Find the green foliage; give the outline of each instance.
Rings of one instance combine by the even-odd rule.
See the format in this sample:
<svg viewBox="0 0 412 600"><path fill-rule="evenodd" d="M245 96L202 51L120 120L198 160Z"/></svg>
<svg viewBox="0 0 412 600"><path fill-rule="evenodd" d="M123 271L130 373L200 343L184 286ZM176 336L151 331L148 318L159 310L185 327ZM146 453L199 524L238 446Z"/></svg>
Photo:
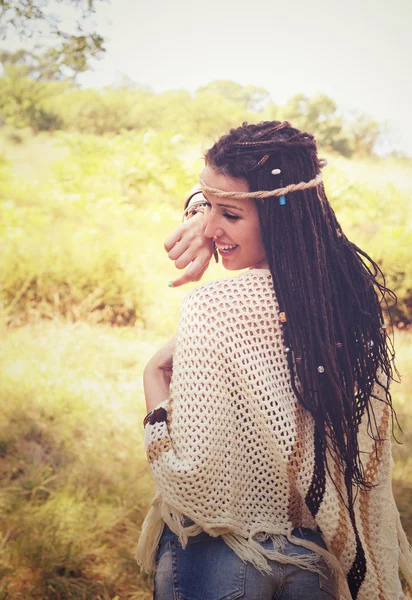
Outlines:
<svg viewBox="0 0 412 600"><path fill-rule="evenodd" d="M14 65L5 67L5 76L0 78L0 114L5 123L18 128L31 127L34 132L45 130L51 130L61 127L63 121L50 105L50 99L61 93L63 87L67 87L63 83L36 81L27 77L28 67L21 65Z"/></svg>
<svg viewBox="0 0 412 600"><path fill-rule="evenodd" d="M353 137L356 127L352 126L351 135L348 134L348 127L343 118L339 113L336 103L330 98L323 94L318 94L311 98L308 97L303 94L297 94L289 100L287 104L279 111L279 118L287 120L291 122L301 129L315 134L319 146L339 153L345 156L351 156L355 150ZM363 118L363 124L365 128L360 136L367 135L370 141L372 135L367 125L370 121L365 115ZM370 154L373 154L373 147L376 140L375 138L370 148Z"/></svg>
<svg viewBox="0 0 412 600"><path fill-rule="evenodd" d="M0 52L0 62L4 69L12 67L19 67L24 76L32 80L39 81L53 81L66 79L67 75L63 74L60 67L56 61L52 60L49 52L40 53L22 49L13 52L3 49Z"/></svg>
<svg viewBox="0 0 412 600"><path fill-rule="evenodd" d="M102 135L108 133L116 133L126 130L133 130L141 132L151 128L158 129L158 120L162 113L157 106L153 103L157 97L153 94L144 90L132 90L125 88L114 89L108 88L102 91L89 89L85 90L74 89L69 91L63 96L59 98L59 111L60 117L64 122L64 128L91 134Z"/></svg>
<svg viewBox="0 0 412 600"><path fill-rule="evenodd" d="M215 139L231 128L236 126L243 121L247 120L251 122L259 120L257 115L247 111L240 105L219 95L205 91L194 98L189 106L188 123L192 132L197 131L197 137ZM188 127L186 123L186 132Z"/></svg>
<svg viewBox="0 0 412 600"><path fill-rule="evenodd" d="M259 111L263 109L266 104L270 101L270 95L268 91L262 88L251 85L242 86L241 84L228 80L217 80L197 89L197 96L204 94L209 94L222 97L231 102L251 111Z"/></svg>
<svg viewBox="0 0 412 600"><path fill-rule="evenodd" d="M102 138L91 136L65 136L60 139L70 149L70 157L55 163L53 177L48 177L47 183L23 184L15 180L5 163L2 173L0 235L3 251L0 256L0 295L3 317L7 323L16 325L41 318L52 318L57 314L70 321L108 322L114 325L131 325L137 322L150 320L145 303L145 264L150 262L150 256L157 253L158 238L153 239L151 231L162 218L164 238L172 227L173 207L180 212L181 199L191 184L188 170L178 153L181 148L177 139L148 133L144 136L125 135L112 138ZM157 318L159 328L166 321Z"/></svg>
<svg viewBox="0 0 412 600"><path fill-rule="evenodd" d="M151 132L137 136L131 132L109 137L80 134L61 134L45 147L50 156L60 153L63 157L54 161L52 167L42 167L44 176L29 184L15 176L5 159L0 167L0 240L2 247L0 258L0 296L3 318L7 323L16 325L40 319L59 317L72 321L107 322L116 325L129 325L139 322L160 335L174 330L180 300L187 290L169 290L166 283L175 276L175 268L162 249L164 241L180 220L183 199L195 180L200 167L200 149L181 137ZM366 184L359 181L360 175L345 174L344 169L356 167L355 163L335 158L325 171L328 195L348 237L371 255L382 267L387 278L387 285L397 293L400 302L391 315L398 326L405 326L412 322L412 278L408 266L412 253L410 229L412 218L408 192L412 182L405 178L405 191L381 181ZM375 174L385 171L385 162L364 166ZM396 177L400 183L408 170L399 165ZM210 277L219 276L220 271L210 271ZM36 154L42 155L41 146L36 145ZM35 153L30 152L30 161L35 160Z"/></svg>
<svg viewBox="0 0 412 600"><path fill-rule="evenodd" d="M20 50L13 53L3 51L0 55L5 74L0 79L0 114L4 123L17 127L31 127L33 131L63 129L98 135L113 134L129 131L142 132L149 130L182 135L194 141L214 139L229 129L244 121L255 122L265 119L289 120L301 129L314 133L320 146L346 156L356 155L373 156L375 144L384 134L384 129L365 115L357 114L352 121L345 120L339 112L336 103L326 95L320 94L310 98L302 94L295 95L282 107L274 103L265 89L250 85L244 86L232 81L214 81L198 89L194 95L182 89L159 94L126 80L119 87L108 87L103 90L76 88L72 81L60 81L66 72L63 68L70 60L61 60L61 52L53 49L41 54ZM80 50L78 55L72 55L73 61L85 59Z"/></svg>
<svg viewBox="0 0 412 600"><path fill-rule="evenodd" d="M352 137L353 152L359 156L370 156L373 152L375 146L378 140L384 133L384 128L375 121L369 118L365 115L359 114L361 115L356 115L355 119L351 122L350 129L351 139Z"/></svg>
<svg viewBox="0 0 412 600"><path fill-rule="evenodd" d="M95 5L101 0L62 0L54 5L42 0L27 0L23 2L16 0L0 0L0 35L4 40L10 32L16 33L23 39L29 39L35 36L40 40L45 38L54 42L52 49L45 52L45 57L54 61L59 72L63 66L71 72L73 77L89 68L88 62L89 58L99 57L105 50L103 37L96 32L92 31L84 32L88 29L88 19L95 11ZM63 3L67 11L71 9L76 25L75 32L63 30L61 16L57 8Z"/></svg>
<svg viewBox="0 0 412 600"><path fill-rule="evenodd" d="M179 136L172 136L148 131L143 134L124 133L118 136L104 137L89 135L60 135L59 140L70 149L70 157L56 162L53 167L56 183L64 193L75 193L88 194L93 198L102 194L116 198L126 211L132 204L141 208L159 201L165 201L180 207L181 199L192 184L192 174L181 157L185 150L184 140Z"/></svg>
<svg viewBox="0 0 412 600"><path fill-rule="evenodd" d="M412 209L408 193L401 190L389 183L373 188L359 181L351 182L340 170L328 167L329 171L326 182L329 198L349 239L365 251L378 263L386 278L386 285L398 295L398 304L389 311L395 326L404 327L412 322L412 272L409 267L412 254ZM396 210L392 209L396 204Z"/></svg>
<svg viewBox="0 0 412 600"><path fill-rule="evenodd" d="M257 116L249 112L242 106L215 93L207 92L197 95L194 99L187 91L172 91L157 95L145 89L131 89L121 87L116 89L108 88L102 91L94 90L72 90L59 99L58 111L66 129L71 129L82 132L100 135L128 130L140 131L152 130L182 135L195 139L216 136L245 119L256 120Z"/></svg>
<svg viewBox="0 0 412 600"><path fill-rule="evenodd" d="M142 520L153 491L153 484L144 458L142 421L145 413L140 372L145 354L155 349L149 339L137 340L132 328L114 333L106 327L67 327L43 324L39 327L22 329L2 335L3 343L0 355L2 419L0 425L1 447L3 451L0 496L0 537L4 542L0 549L0 595L18 600L48 599L52 600L123 598L149 600L151 578L140 574L133 557Z"/></svg>

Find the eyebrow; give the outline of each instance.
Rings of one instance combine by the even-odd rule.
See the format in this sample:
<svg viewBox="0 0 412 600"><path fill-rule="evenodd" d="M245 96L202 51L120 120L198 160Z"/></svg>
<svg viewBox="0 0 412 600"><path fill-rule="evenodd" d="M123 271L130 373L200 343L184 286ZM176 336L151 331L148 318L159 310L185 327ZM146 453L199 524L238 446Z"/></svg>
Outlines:
<svg viewBox="0 0 412 600"><path fill-rule="evenodd" d="M225 204L218 203L217 206L221 207L230 208L244 212L244 209L240 208L240 207L235 205Z"/></svg>
<svg viewBox="0 0 412 600"><path fill-rule="evenodd" d="M236 210L240 210L241 212L245 212L243 208L240 208L240 206L236 206L233 204L224 204L218 203L220 204L216 204L216 206L219 206L223 208L233 208ZM207 200L206 196L203 194L204 195L206 199L209 203L210 204L209 200Z"/></svg>
<svg viewBox="0 0 412 600"><path fill-rule="evenodd" d="M244 209L238 206L229 204L217 203L216 206L227 208L230 208L244 212ZM207 197L203 191L203 195L206 200L210 205L210 203Z"/></svg>

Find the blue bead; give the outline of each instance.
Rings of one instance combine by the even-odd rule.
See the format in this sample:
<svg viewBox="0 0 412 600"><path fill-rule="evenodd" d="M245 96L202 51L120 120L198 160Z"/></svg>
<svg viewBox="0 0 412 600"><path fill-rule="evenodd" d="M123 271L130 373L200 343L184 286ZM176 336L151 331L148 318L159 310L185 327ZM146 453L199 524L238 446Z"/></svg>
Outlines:
<svg viewBox="0 0 412 600"><path fill-rule="evenodd" d="M279 197L279 204L282 206L286 204L286 197L283 195Z"/></svg>

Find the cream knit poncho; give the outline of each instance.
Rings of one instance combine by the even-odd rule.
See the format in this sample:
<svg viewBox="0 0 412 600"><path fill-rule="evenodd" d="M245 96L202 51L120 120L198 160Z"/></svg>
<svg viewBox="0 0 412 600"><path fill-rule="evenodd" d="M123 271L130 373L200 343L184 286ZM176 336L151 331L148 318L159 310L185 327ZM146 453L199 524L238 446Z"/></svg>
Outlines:
<svg viewBox="0 0 412 600"><path fill-rule="evenodd" d="M263 572L271 572L266 559L295 563L312 571L318 568L312 556L289 557L283 556L279 534L283 534L292 542L313 549L326 560L337 576L340 599L397 600L404 597L398 574L399 566L412 586L412 556L392 494L391 477L390 414L386 403L376 401L375 411L382 440L378 444L368 436L365 419L361 424L359 438L367 473L377 486L368 491L358 493L355 508L357 533L353 528L346 509L327 473L320 463L312 418L298 403L291 387L279 315L270 272L263 269L253 269L238 276L202 285L188 295L182 306L174 356L174 368L170 397L158 405L145 427L144 442L157 490L143 525L135 558L145 571L154 571L157 548L164 522L177 534L184 548L189 537L203 530L212 536L221 535L228 546L242 559L252 563ZM320 528L328 551L292 535L292 529L299 527ZM257 543L267 534L275 543L273 551L265 550ZM193 520L195 525L184 527L183 514ZM331 462L330 467L339 482L339 473Z"/></svg>

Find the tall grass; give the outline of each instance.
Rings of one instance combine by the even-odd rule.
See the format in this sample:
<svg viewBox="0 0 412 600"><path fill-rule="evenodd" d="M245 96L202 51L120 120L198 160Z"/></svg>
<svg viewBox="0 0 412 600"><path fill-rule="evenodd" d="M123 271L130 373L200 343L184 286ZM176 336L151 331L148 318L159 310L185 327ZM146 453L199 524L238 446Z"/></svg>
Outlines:
<svg viewBox="0 0 412 600"><path fill-rule="evenodd" d="M0 313L7 324L18 325L58 315L70 322L84 320L122 325L146 322L152 282L157 278L160 240L176 225L178 211L174 209L191 185L185 161L177 156L178 140L164 136L141 136L136 139L128 134L118 139L102 139L91 136L65 136L62 141L71 150L70 158L53 162L48 178L28 182L16 176L5 160L0 167L0 239L3 247L0 256Z"/></svg>
<svg viewBox="0 0 412 600"><path fill-rule="evenodd" d="M94 327L84 324L69 327L58 323L43 324L5 331L0 361L2 418L0 428L1 477L0 506L2 541L0 545L0 597L14 599L91 598L150 598L150 579L140 575L132 557L140 526L152 492L152 482L145 460L142 442L142 420L145 413L141 381L142 360L153 348L152 339L138 338L134 329L113 330L106 326Z"/></svg>

